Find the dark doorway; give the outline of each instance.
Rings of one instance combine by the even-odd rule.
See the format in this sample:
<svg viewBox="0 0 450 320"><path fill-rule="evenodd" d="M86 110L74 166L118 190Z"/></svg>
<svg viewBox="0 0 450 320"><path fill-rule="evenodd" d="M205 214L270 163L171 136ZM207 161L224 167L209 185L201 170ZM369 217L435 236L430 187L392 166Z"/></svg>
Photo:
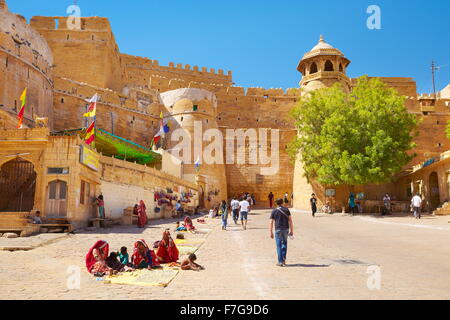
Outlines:
<svg viewBox="0 0 450 320"><path fill-rule="evenodd" d="M36 184L36 173L34 170L34 165L30 162L18 157L18 158L5 163L0 167L0 212L27 212L32 210L34 205L35 190Z"/></svg>
<svg viewBox="0 0 450 320"><path fill-rule="evenodd" d="M437 172L432 172L429 178L430 202L431 210L432 211L433 211L439 207L440 203L440 198L439 187L438 176Z"/></svg>

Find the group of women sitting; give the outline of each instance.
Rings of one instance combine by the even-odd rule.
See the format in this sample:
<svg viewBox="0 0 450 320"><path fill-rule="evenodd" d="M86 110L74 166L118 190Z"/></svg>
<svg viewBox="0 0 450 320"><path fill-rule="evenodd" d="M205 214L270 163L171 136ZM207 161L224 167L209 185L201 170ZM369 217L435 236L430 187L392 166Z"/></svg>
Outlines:
<svg viewBox="0 0 450 320"><path fill-rule="evenodd" d="M160 267L161 264L176 263L179 258L179 252L177 247L170 234L170 230L166 229L163 234L161 241L156 242L154 246L156 252L149 247L144 239L139 240L135 242L132 256L130 261L126 247L122 247L120 252L113 252L109 253L109 245L105 240L100 240L95 243L86 256L86 266L89 272L96 276L112 275L119 272L130 271L137 269L152 269Z"/></svg>

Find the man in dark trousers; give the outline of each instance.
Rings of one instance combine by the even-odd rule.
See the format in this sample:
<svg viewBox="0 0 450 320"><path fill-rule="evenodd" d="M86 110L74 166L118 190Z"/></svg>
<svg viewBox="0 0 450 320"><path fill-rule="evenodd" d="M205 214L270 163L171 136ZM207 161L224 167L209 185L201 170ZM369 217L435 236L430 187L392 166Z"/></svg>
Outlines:
<svg viewBox="0 0 450 320"><path fill-rule="evenodd" d="M273 240L275 237L278 259L277 266L281 267L285 267L286 265L287 248L288 236L293 236L293 223L291 214L288 208L283 206L283 199L278 199L276 203L278 207L272 211L270 218L270 236ZM273 230L275 225L275 236Z"/></svg>

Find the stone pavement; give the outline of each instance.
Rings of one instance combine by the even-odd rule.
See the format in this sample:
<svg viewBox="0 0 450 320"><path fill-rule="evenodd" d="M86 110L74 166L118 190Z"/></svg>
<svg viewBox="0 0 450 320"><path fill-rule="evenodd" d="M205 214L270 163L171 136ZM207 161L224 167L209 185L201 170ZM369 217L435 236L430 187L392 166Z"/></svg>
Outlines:
<svg viewBox="0 0 450 320"><path fill-rule="evenodd" d="M449 217L426 216L421 221L408 217L378 217L335 215L320 215L314 219L307 213L294 212L295 239L289 241L287 268L276 267L275 241L269 238L268 225L269 210L256 210L250 215L249 228L245 231L232 223L226 232L220 229L220 219L209 221L207 225L197 227L213 229L210 234L186 235L193 238L206 237L206 241L197 252L198 262L207 268L203 272L181 271L167 288L111 285L96 280L85 271L84 257L91 245L98 239L104 239L110 242L110 248L117 250L124 244L131 252L133 241L143 238L152 243L160 238L163 230L167 227L173 228L173 221L152 222L152 226L143 231L133 227L115 227L102 233L88 232L71 235L30 251L0 252L0 299L222 299L450 299L450 261L447 256L450 249L450 230ZM69 290L66 285L69 275L66 270L70 266L78 266L81 271L81 290ZM369 266L379 266L381 274L381 290L368 290Z"/></svg>

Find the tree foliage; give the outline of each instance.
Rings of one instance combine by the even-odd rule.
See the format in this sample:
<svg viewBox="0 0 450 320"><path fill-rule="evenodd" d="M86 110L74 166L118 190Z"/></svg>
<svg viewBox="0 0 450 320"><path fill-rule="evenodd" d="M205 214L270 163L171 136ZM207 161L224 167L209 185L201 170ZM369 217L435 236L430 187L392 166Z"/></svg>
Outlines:
<svg viewBox="0 0 450 320"><path fill-rule="evenodd" d="M300 157L304 167L306 177L327 185L337 185L342 184L353 185L373 183L382 183L390 180L394 174L399 172L413 158L406 152L414 147L412 140L417 131L417 118L413 115L408 113L405 104L405 97L400 96L396 90L388 87L380 79L364 77L359 78L352 92L348 94L343 91L341 84L337 83L331 87L313 91L302 97L290 115L295 118L298 136L289 146L289 153L292 158Z"/></svg>

